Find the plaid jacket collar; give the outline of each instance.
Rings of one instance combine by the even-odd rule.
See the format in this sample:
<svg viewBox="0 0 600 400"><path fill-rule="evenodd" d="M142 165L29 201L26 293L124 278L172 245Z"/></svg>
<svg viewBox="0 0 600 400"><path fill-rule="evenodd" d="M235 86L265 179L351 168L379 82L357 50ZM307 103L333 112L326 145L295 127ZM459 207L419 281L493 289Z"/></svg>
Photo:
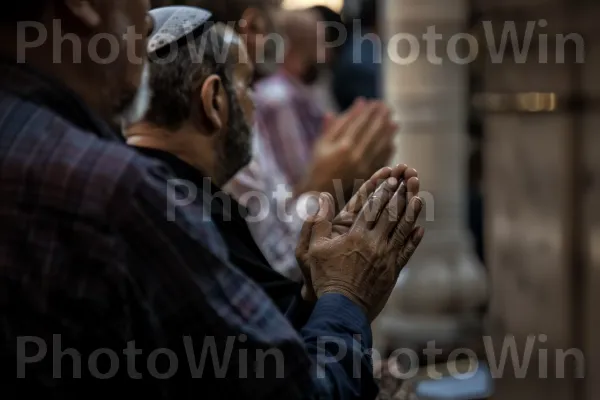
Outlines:
<svg viewBox="0 0 600 400"><path fill-rule="evenodd" d="M45 75L25 64L17 64L13 61L0 58L0 90L7 92L22 99L47 108L82 129L93 133L100 137L110 140L122 140L120 135L109 127L107 123L96 116L82 100L77 95L55 79Z"/></svg>

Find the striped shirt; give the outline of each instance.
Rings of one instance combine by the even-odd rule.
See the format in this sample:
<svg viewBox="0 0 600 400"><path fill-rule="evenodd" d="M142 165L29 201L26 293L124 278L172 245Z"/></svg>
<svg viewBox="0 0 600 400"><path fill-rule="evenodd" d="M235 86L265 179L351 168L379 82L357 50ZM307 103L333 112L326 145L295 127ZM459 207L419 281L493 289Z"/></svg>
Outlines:
<svg viewBox="0 0 600 400"><path fill-rule="evenodd" d="M309 195L303 195L298 198L293 198L291 186L275 161L273 151L258 132L262 127L261 121L257 121L253 137L253 159L250 164L240 171L223 188L249 210L249 215L246 219L253 238L272 267L285 276L296 281L302 281L302 276L295 257L295 249L304 220L302 210L306 210Z"/></svg>
<svg viewBox="0 0 600 400"><path fill-rule="evenodd" d="M290 184L295 185L299 183L305 175L312 158L314 144L319 136L324 116L324 99L315 98L314 90L291 77L284 72L280 72L258 83L256 90L256 116L263 124L259 132L264 140L273 150L274 159Z"/></svg>

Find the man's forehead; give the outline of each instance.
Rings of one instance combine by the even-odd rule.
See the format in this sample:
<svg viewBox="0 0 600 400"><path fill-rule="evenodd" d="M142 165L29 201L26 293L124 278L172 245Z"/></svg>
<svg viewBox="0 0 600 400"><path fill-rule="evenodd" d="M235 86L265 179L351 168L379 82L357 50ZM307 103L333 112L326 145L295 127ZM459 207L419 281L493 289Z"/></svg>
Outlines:
<svg viewBox="0 0 600 400"><path fill-rule="evenodd" d="M148 40L147 48L150 53L155 52L187 37L193 37L195 32L202 29L211 20L212 14L206 10L194 7L180 6L169 6L151 10L150 15L153 20L153 30Z"/></svg>

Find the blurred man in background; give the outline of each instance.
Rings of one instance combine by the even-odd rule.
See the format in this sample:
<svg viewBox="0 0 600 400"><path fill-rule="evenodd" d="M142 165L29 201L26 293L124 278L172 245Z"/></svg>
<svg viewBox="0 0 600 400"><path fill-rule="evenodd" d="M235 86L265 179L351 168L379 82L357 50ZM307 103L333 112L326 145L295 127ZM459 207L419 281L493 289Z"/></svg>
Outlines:
<svg viewBox="0 0 600 400"><path fill-rule="evenodd" d="M346 22L349 38L343 45L333 67L333 90L334 96L341 110L347 110L357 98L378 99L382 97L382 79L381 75L382 55L382 45L378 23L379 0L364 0L358 18Z"/></svg>
<svg viewBox="0 0 600 400"><path fill-rule="evenodd" d="M312 156L313 148L321 130L325 115L325 111L320 99L316 98L313 89L320 76L320 71L326 64L324 26L319 23L319 14L314 10L284 11L280 23L285 39L285 59L276 74L259 82L256 87L256 102L258 118L263 122L259 133L273 149L276 161L290 183L294 185L299 183L306 173Z"/></svg>

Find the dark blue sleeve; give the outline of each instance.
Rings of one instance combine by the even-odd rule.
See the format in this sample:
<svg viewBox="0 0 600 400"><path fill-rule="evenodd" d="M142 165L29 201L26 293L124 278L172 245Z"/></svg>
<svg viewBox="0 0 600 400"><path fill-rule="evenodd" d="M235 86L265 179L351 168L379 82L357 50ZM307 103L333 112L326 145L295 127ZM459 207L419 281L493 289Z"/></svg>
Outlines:
<svg viewBox="0 0 600 400"><path fill-rule="evenodd" d="M314 309L314 304L307 302L302 299L301 295L297 295L292 301L285 314L286 318L289 320L292 325L296 330L300 330L307 322L311 314Z"/></svg>
<svg viewBox="0 0 600 400"><path fill-rule="evenodd" d="M322 390L327 393L326 397L339 400L351 400L356 399L367 400L374 399L378 393L378 388L374 380L370 351L372 347L372 336L370 324L364 312L355 304L343 295L335 294L326 294L319 299L308 321L301 331L309 356L313 359L316 370L314 374Z"/></svg>

